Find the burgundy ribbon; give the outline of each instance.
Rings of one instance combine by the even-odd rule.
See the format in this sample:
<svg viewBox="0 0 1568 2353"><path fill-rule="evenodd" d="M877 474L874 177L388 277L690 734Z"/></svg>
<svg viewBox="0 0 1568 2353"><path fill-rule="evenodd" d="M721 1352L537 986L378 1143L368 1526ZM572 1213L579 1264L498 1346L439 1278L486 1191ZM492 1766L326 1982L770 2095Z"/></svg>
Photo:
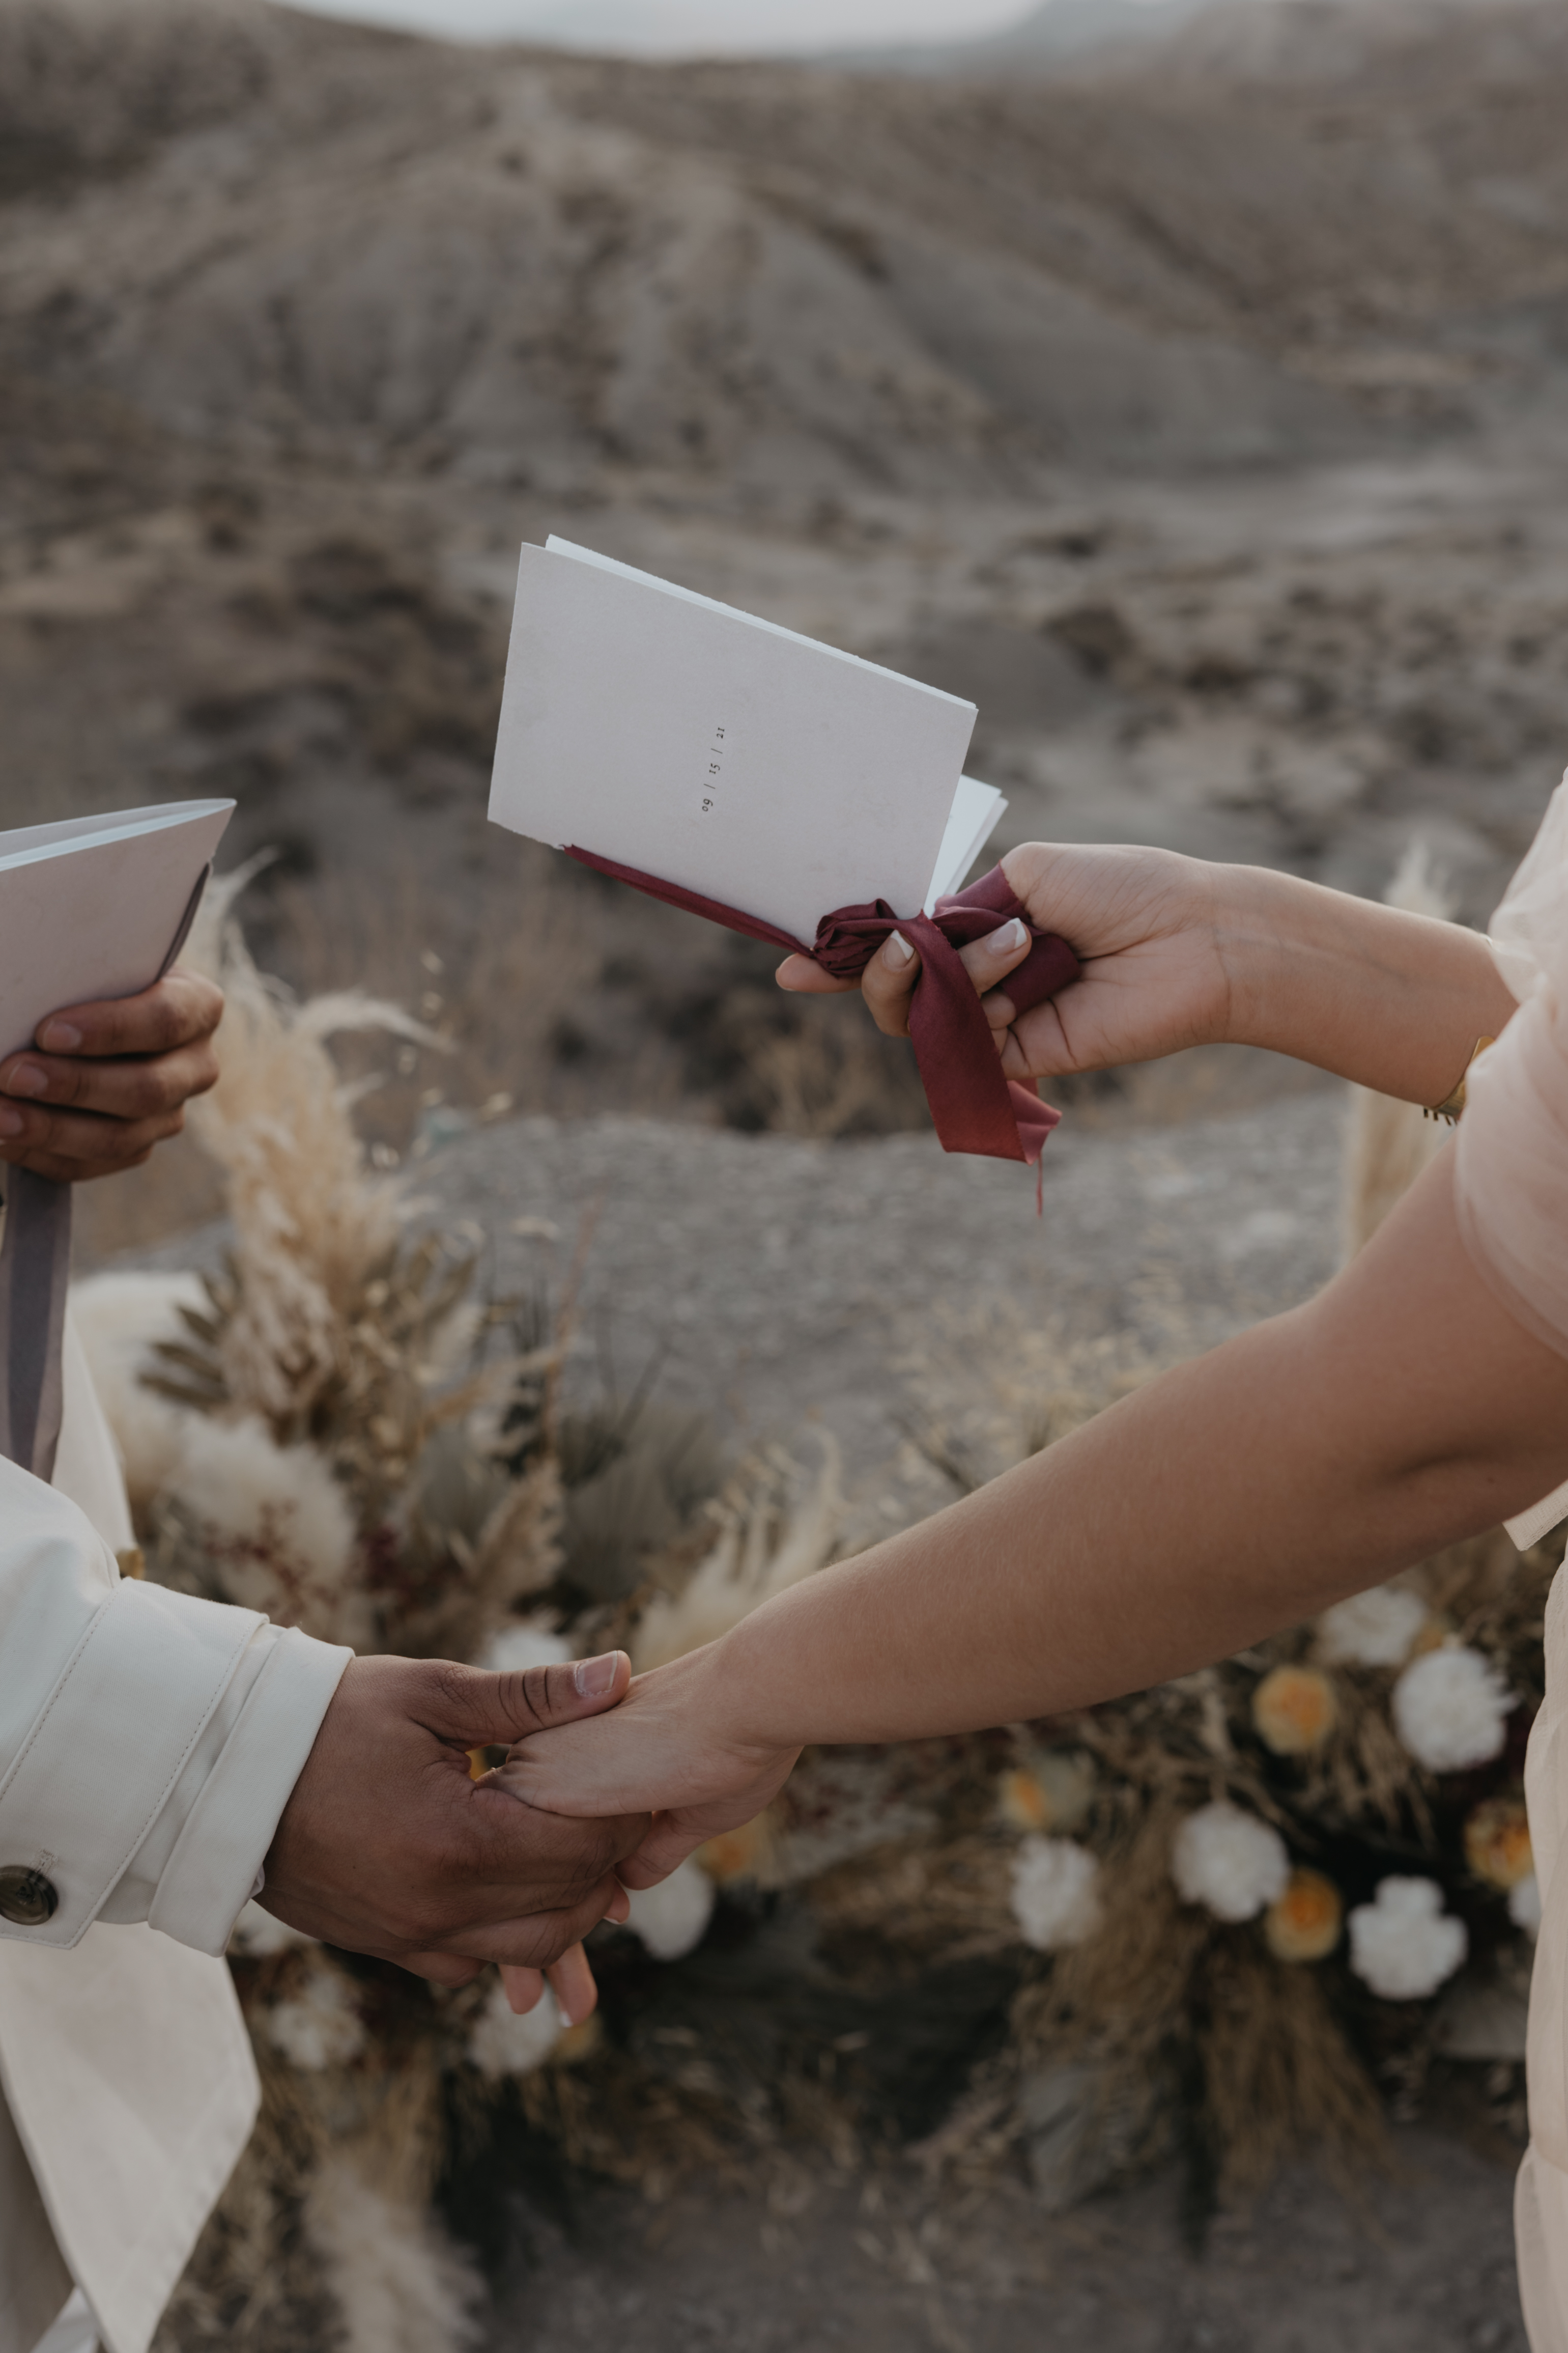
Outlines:
<svg viewBox="0 0 1568 2353"><path fill-rule="evenodd" d="M998 865L964 891L938 901L933 916L897 917L884 901L846 907L823 917L810 949L782 929L683 888L569 845L564 853L585 866L679 908L789 952L806 954L837 979L857 980L882 942L896 929L919 953L922 963L910 1006L910 1032L937 1134L945 1150L1035 1163L1060 1115L1029 1088L1004 1080L986 1015L958 952L1015 916L1029 919ZM1080 976L1080 961L1066 941L1028 923L1034 942L1026 957L1005 980L1005 992L1020 1015L1055 994Z"/></svg>

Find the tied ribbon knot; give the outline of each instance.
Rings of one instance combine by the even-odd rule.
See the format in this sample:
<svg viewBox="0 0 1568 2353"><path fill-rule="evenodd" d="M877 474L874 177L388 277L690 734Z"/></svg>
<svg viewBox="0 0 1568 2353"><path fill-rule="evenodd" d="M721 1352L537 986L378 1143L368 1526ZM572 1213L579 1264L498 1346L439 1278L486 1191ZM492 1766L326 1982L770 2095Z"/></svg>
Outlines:
<svg viewBox="0 0 1568 2353"><path fill-rule="evenodd" d="M910 1037L938 1137L945 1150L1036 1164L1060 1114L1029 1089L1004 1079L991 1028L959 952L1016 915L1024 919L1033 937L1029 953L1001 985L1020 1015L1054 995L1081 975L1080 961L1067 941L1031 923L999 865L961 892L938 900L932 915L899 918L882 900L838 909L822 918L810 948L782 929L693 892L574 846L564 852L579 863L680 909L786 951L807 955L836 978L857 981L884 940L896 930L921 955L921 965L910 1008Z"/></svg>

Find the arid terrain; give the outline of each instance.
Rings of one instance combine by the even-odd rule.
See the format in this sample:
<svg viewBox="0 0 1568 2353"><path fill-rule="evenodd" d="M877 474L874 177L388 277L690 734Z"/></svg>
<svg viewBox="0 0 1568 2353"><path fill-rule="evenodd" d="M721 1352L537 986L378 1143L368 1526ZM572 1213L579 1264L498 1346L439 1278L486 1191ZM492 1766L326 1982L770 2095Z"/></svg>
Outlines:
<svg viewBox="0 0 1568 2353"><path fill-rule="evenodd" d="M762 951L608 888L484 822L516 546L552 530L975 698L982 713L969 765L1011 797L1000 839L1149 840L1378 892L1413 839L1429 841L1467 919L1483 921L1568 758L1568 19L1558 0L1219 0L1161 42L1052 62L982 49L908 73L761 64L667 67L423 42L237 0L0 0L0 824L210 792L238 801L233 857L276 852L246 901L261 959L304 987L357 979L415 1006L452 1050L406 1049L367 1113L384 1165L414 1156L439 1214L487 1227L509 1282L600 1202L584 1314L605 1312L629 1376L658 1356L665 1395L741 1434L793 1435L816 1409L866 1477L896 1454L910 1332L940 1312L956 1366L991 1310L1154 1347L1179 1327L1194 1345L1310 1290L1334 1262L1334 1099L1265 1057L1212 1055L1074 1089L1038 1227L1011 1172L940 1162L902 1049L868 1036L857 1007L784 1000ZM495 2342L777 2348L837 2342L955 2348L1511 2348L1506 2141L1427 2122L1354 2222L1324 2185L1294 2176L1192 2268L1160 2180L1029 2234L1023 2182L979 2218L942 2211L909 2169L795 2202L741 2188L714 2229L702 2190L635 2214L618 2190L538 2207ZM84 1256L163 1241L213 1213L211 1181L184 1148L85 1205Z"/></svg>
<svg viewBox="0 0 1568 2353"><path fill-rule="evenodd" d="M446 47L231 0L5 0L0 10L1 639L8 818L212 791L239 800L235 850L281 853L250 901L262 946L300 980L354 973L423 1005L463 1049L406 1073L376 1111L388 1149L404 1149L424 1098L575 1113L606 1106L849 1135L921 1122L900 1053L867 1038L850 1008L785 1005L761 953L600 889L486 827L482 811L516 544L552 528L974 696L982 713L970 765L1012 797L1002 837L1148 839L1378 890L1414 832L1431 838L1471 919L1481 916L1532 828L1567 746L1568 174L1561 138L1568 26L1556 5L1321 0L1206 13L1172 37L1055 74L912 78L755 64L676 68Z"/></svg>

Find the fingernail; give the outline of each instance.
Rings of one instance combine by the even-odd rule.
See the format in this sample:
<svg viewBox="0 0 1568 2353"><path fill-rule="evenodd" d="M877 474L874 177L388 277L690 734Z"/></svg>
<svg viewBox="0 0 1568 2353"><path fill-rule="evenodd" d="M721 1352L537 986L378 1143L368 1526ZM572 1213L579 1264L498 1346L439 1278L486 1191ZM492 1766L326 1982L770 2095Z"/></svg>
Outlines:
<svg viewBox="0 0 1568 2353"><path fill-rule="evenodd" d="M82 1044L82 1033L71 1024L57 1020L49 1022L38 1034L38 1043L45 1051L72 1052Z"/></svg>
<svg viewBox="0 0 1568 2353"><path fill-rule="evenodd" d="M896 931L889 936L885 950L886 959L896 968L900 967L908 963L913 955L913 950L900 934Z"/></svg>
<svg viewBox="0 0 1568 2353"><path fill-rule="evenodd" d="M0 1105L0 1137L15 1137L22 1134L26 1124L22 1114L7 1107Z"/></svg>
<svg viewBox="0 0 1568 2353"><path fill-rule="evenodd" d="M1015 917L988 937L985 944L990 951L997 955L1010 954L1023 944L1027 935L1026 926L1021 918Z"/></svg>
<svg viewBox="0 0 1568 2353"><path fill-rule="evenodd" d="M578 1695L591 1698L604 1695L613 1687L618 1669L618 1653L612 1652L577 1662L574 1670L574 1681Z"/></svg>
<svg viewBox="0 0 1568 2353"><path fill-rule="evenodd" d="M40 1096L47 1092L48 1084L47 1074L38 1066L24 1061L14 1066L6 1083L6 1092L27 1097Z"/></svg>

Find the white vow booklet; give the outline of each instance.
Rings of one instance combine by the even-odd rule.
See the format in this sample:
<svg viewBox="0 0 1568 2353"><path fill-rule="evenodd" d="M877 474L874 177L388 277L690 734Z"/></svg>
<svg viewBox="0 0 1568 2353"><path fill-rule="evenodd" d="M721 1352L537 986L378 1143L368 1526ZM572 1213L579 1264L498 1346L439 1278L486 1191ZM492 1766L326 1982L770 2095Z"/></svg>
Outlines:
<svg viewBox="0 0 1568 2353"><path fill-rule="evenodd" d="M523 546L489 807L491 820L550 845L582 849L776 925L810 945L821 917L842 906L884 898L900 916L919 913L961 883L1006 805L1000 793L961 774L977 712L969 702L552 537L544 548Z"/></svg>
<svg viewBox="0 0 1568 2353"><path fill-rule="evenodd" d="M37 1026L49 1013L70 1006L134 995L155 982L174 951L235 805L231 800L196 800L0 832L0 1058L31 1044Z"/></svg>

